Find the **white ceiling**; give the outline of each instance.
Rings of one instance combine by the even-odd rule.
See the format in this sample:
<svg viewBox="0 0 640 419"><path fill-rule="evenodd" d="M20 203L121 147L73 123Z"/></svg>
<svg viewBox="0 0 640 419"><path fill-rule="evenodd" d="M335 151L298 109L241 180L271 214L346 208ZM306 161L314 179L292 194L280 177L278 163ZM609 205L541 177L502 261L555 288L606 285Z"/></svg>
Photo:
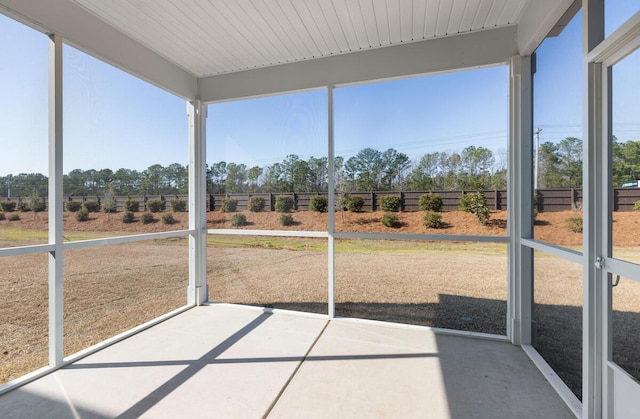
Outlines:
<svg viewBox="0 0 640 419"><path fill-rule="evenodd" d="M306 60L472 32L518 24L525 8L531 0L110 0L71 0L105 22L198 78Z"/></svg>

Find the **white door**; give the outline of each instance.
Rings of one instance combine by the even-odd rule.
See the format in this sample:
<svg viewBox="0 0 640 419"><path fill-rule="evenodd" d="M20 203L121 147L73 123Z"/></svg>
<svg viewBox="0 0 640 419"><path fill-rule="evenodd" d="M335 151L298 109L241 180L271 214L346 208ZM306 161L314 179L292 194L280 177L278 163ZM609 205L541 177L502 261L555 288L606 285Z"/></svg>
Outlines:
<svg viewBox="0 0 640 419"><path fill-rule="evenodd" d="M626 23L624 31L618 31L608 38L589 56L590 62L597 66L601 76L592 87L596 93L600 86L601 99L602 131L597 134L602 162L594 172L601 180L593 192L602 196L602 206L594 211L600 237L597 241L600 255L593 263L599 267L600 294L595 321L601 321L602 341L601 351L597 351L602 367L602 410L605 418L640 418L640 187L622 188L623 184L632 185L640 179L640 12ZM631 210L637 200L639 209Z"/></svg>

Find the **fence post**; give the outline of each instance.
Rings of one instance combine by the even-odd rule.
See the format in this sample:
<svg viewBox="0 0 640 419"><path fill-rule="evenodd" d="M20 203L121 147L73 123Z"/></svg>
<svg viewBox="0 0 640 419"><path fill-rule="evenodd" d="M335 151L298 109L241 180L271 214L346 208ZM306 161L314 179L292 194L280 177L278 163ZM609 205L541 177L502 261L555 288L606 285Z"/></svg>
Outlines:
<svg viewBox="0 0 640 419"><path fill-rule="evenodd" d="M575 196L575 191L573 187L572 189L571 187L570 192L571 210L575 210L577 209L576 205Z"/></svg>
<svg viewBox="0 0 640 419"><path fill-rule="evenodd" d="M405 209L404 198L404 194L401 190L399 193L401 200L401 211L404 211Z"/></svg>
<svg viewBox="0 0 640 419"><path fill-rule="evenodd" d="M375 200L375 195L373 191L370 192L371 200L371 210L373 213L376 209Z"/></svg>
<svg viewBox="0 0 640 419"><path fill-rule="evenodd" d="M273 211L274 210L273 203L274 205L273 198L273 194L271 193L269 193L269 211Z"/></svg>

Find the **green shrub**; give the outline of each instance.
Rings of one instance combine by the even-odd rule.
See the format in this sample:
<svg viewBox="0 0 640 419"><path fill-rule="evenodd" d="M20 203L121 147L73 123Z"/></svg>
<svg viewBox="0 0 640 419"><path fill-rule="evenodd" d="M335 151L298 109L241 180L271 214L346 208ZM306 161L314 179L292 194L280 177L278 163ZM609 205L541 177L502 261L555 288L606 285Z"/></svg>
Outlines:
<svg viewBox="0 0 640 419"><path fill-rule="evenodd" d="M237 206L238 200L234 198L223 198L220 210L222 212L235 212L237 208Z"/></svg>
<svg viewBox="0 0 640 419"><path fill-rule="evenodd" d="M244 214L237 213L232 216L231 221L231 225L235 227L245 226L247 222L246 217Z"/></svg>
<svg viewBox="0 0 640 419"><path fill-rule="evenodd" d="M9 221L16 221L20 220L20 216L17 214L11 214L8 218Z"/></svg>
<svg viewBox="0 0 640 419"><path fill-rule="evenodd" d="M461 211L473 213L479 221L481 225L485 225L490 217L490 211L486 203L486 198L482 192L476 192L471 194L466 194L461 197L459 203L459 208Z"/></svg>
<svg viewBox="0 0 640 419"><path fill-rule="evenodd" d="M150 212L146 212L141 216L141 220L143 224L147 224L151 223L155 221L155 219L152 213Z"/></svg>
<svg viewBox="0 0 640 419"><path fill-rule="evenodd" d="M66 210L70 212L75 212L79 211L82 207L83 203L82 202L74 201L69 201L71 202L67 202L65 205Z"/></svg>
<svg viewBox="0 0 640 419"><path fill-rule="evenodd" d="M386 213L382 216L381 221L381 223L387 227L394 228L400 227L399 226L399 219L397 214L390 213Z"/></svg>
<svg viewBox="0 0 640 419"><path fill-rule="evenodd" d="M429 193L421 196L420 197L418 202L420 210L426 211L430 211L439 212L442 208L443 202L441 198L438 194Z"/></svg>
<svg viewBox="0 0 640 419"><path fill-rule="evenodd" d="M77 221L82 222L88 221L89 217L89 215L88 217L89 212L86 207L84 207L75 213L75 217Z"/></svg>
<svg viewBox="0 0 640 419"><path fill-rule="evenodd" d="M32 200L28 206L28 210L34 212L40 212L45 210L46 208L46 203L41 200L37 199L36 200Z"/></svg>
<svg viewBox="0 0 640 419"><path fill-rule="evenodd" d="M385 195L380 198L380 206L383 211L392 212L396 212L400 211L402 204L402 199L400 196L392 195Z"/></svg>
<svg viewBox="0 0 640 419"><path fill-rule="evenodd" d="M134 213L130 211L126 211L124 214L122 219L123 223L131 223L135 221Z"/></svg>
<svg viewBox="0 0 640 419"><path fill-rule="evenodd" d="M28 202L20 201L16 203L16 210L21 212L25 212L30 211L29 207L27 203Z"/></svg>
<svg viewBox="0 0 640 419"><path fill-rule="evenodd" d="M153 199L146 202L146 206L147 210L153 213L156 213L164 210L166 207L165 201L158 199Z"/></svg>
<svg viewBox="0 0 640 419"><path fill-rule="evenodd" d="M361 210L364 205L364 198L361 196L353 195L355 196L349 196L346 201L346 206L349 211L353 212L357 212L361 211Z"/></svg>
<svg viewBox="0 0 640 419"><path fill-rule="evenodd" d="M83 209L85 209L87 213L88 212L99 212L100 210L100 205L95 201L85 201L82 205Z"/></svg>
<svg viewBox="0 0 640 419"><path fill-rule="evenodd" d="M265 205L265 201L264 197L258 196L251 196L248 202L248 207L249 211L254 212L260 212L264 210Z"/></svg>
<svg viewBox="0 0 640 419"><path fill-rule="evenodd" d="M633 211L640 211L640 200L634 202Z"/></svg>
<svg viewBox="0 0 640 419"><path fill-rule="evenodd" d="M293 215L288 213L282 213L280 217L280 224L283 226L290 226L294 224L294 222Z"/></svg>
<svg viewBox="0 0 640 419"><path fill-rule="evenodd" d="M1 210L5 212L11 212L15 211L16 207L16 202L14 201L4 201L0 202L0 210Z"/></svg>
<svg viewBox="0 0 640 419"><path fill-rule="evenodd" d="M328 209L328 198L325 196L314 196L310 198L309 205L309 209L312 211L318 212L322 213L327 211Z"/></svg>
<svg viewBox="0 0 640 419"><path fill-rule="evenodd" d="M5 220L6 217L5 216L4 212L0 212L0 221Z"/></svg>
<svg viewBox="0 0 640 419"><path fill-rule="evenodd" d="M441 228L442 226L442 218L441 214L440 214L435 211L431 210L427 210L424 214L423 220L425 227L430 228Z"/></svg>
<svg viewBox="0 0 640 419"><path fill-rule="evenodd" d="M161 218L163 224L165 224L170 225L175 223L176 221L173 217L171 213L165 213Z"/></svg>
<svg viewBox="0 0 640 419"><path fill-rule="evenodd" d="M170 205L173 212L185 212L187 208L187 201L183 199L179 198L175 198L170 201Z"/></svg>
<svg viewBox="0 0 640 419"><path fill-rule="evenodd" d="M571 232L578 233L582 233L583 231L583 221L582 217L569 217L565 222L566 226Z"/></svg>
<svg viewBox="0 0 640 419"><path fill-rule="evenodd" d="M125 211L130 212L138 212L140 207L140 205L138 201L129 199L124 202L123 206Z"/></svg>
<svg viewBox="0 0 640 419"><path fill-rule="evenodd" d="M117 209L117 202L115 197L107 197L102 204L102 211L105 213L115 213Z"/></svg>
<svg viewBox="0 0 640 419"><path fill-rule="evenodd" d="M292 196L285 195L281 195L276 197L275 206L275 210L279 212L286 213L290 212L293 209L294 205L294 200Z"/></svg>

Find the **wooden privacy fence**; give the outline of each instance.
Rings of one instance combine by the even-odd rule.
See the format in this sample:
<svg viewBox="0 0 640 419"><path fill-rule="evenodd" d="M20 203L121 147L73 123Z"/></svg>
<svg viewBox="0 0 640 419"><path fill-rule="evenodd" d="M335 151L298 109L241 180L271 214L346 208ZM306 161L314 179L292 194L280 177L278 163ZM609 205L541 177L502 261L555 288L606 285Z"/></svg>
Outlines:
<svg viewBox="0 0 640 419"><path fill-rule="evenodd" d="M294 197L295 209L303 211L309 210L309 203L312 196L327 195L321 193L303 192L299 193L273 193L207 194L208 211L215 211L220 209L223 198L234 198L238 200L238 210L246 210L250 196L259 196L265 199L265 211L275 211L276 197L285 195ZM581 210L583 198L582 189L543 189L537 190L536 197L538 212L551 212L571 210ZM383 196L392 195L401 197L403 204L401 209L408 212L419 211L418 203L420 196L429 193L424 191L376 191L372 192L352 192L351 196L361 196L364 200L363 211L374 211L380 209L380 200ZM612 192L613 211L632 211L636 201L640 201L640 188L614 188ZM166 201L166 208L170 211L170 201L175 198L188 200L188 195L140 195L138 196L114 196L118 211L124 211L124 202L130 199L139 202L141 212L145 210L147 200L157 199ZM508 206L506 190L483 190L489 208L493 210L506 210ZM436 192L441 198L443 202L442 211L457 211L460 197L464 194L475 193L470 191L444 191ZM105 196L70 196L64 198L64 203L74 201L80 202L89 201L104 202ZM29 197L0 197L0 201L29 202ZM43 203L47 204L47 198L42 198Z"/></svg>

